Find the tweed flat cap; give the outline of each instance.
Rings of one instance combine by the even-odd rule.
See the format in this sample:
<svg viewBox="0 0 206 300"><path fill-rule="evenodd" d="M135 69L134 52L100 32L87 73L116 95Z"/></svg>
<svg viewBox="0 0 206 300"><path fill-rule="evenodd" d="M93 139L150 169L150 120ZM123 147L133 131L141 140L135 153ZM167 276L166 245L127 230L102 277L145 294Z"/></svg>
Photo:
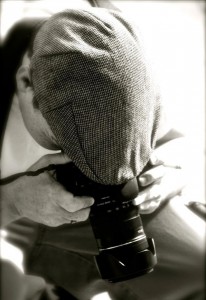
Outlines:
<svg viewBox="0 0 206 300"><path fill-rule="evenodd" d="M53 15L41 28L35 37L31 62L32 78L35 98L43 115L47 121L56 137L61 148L87 177L99 183L112 185L121 184L138 175L149 160L156 138L156 134L159 124L161 103L148 64L145 58L143 47L136 28L119 12L98 8L92 8L87 10L71 9Z"/></svg>

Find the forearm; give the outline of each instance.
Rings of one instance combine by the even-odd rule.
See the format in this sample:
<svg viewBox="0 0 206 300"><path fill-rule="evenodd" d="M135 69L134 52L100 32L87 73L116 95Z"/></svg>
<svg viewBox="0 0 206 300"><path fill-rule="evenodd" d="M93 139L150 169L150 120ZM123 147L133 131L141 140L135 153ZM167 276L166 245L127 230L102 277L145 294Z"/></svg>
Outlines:
<svg viewBox="0 0 206 300"><path fill-rule="evenodd" d="M15 206L15 201L19 201L18 200L17 198L19 194L20 184L19 180L14 180L13 182L0 186L0 202L1 208L0 206L1 220L1 227L4 227L10 223L20 218L20 216Z"/></svg>
<svg viewBox="0 0 206 300"><path fill-rule="evenodd" d="M26 218L32 221L48 226L55 227L67 223L81 222L87 220L90 212L90 207L94 204L94 198L86 196L75 196L64 188L55 178L55 172L54 165L63 164L67 163L71 161L64 153L57 153L55 154L45 155L37 162L25 173L15 174L15 181L13 177L5 180L1 180L0 190L1 196L1 225L4 226L20 218Z"/></svg>

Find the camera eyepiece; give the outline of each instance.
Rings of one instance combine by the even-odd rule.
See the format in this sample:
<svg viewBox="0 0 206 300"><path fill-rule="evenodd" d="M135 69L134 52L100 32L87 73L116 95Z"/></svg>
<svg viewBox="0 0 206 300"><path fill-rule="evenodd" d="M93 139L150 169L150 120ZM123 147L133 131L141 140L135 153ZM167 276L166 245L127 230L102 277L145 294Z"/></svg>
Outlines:
<svg viewBox="0 0 206 300"><path fill-rule="evenodd" d="M95 204L91 207L90 220L99 251L99 255L95 256L96 265L102 278L112 282L118 282L139 276L151 272L157 262L155 246L153 239L146 237L139 212L139 207L133 204L133 200L139 193L138 183L136 177L124 184L113 186L103 185L95 182L89 179L84 175L80 171L72 162L65 165L57 165L56 170L57 180L63 184L67 189L75 195L92 196L95 200Z"/></svg>

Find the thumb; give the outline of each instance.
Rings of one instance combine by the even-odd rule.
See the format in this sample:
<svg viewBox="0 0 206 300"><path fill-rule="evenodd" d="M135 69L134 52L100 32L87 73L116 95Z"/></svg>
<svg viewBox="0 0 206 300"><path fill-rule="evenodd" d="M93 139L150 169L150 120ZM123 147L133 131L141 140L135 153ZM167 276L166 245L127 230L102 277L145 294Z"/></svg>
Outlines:
<svg viewBox="0 0 206 300"><path fill-rule="evenodd" d="M159 157L159 156L156 150L151 154L150 159L149 161L152 166L157 166L163 164L163 162Z"/></svg>
<svg viewBox="0 0 206 300"><path fill-rule="evenodd" d="M64 164L70 162L71 160L66 154L62 152L58 152L58 153L51 154L47 154L43 156L36 162L31 166L29 167L27 171L35 171L41 168L43 168L53 164L55 165L60 164Z"/></svg>

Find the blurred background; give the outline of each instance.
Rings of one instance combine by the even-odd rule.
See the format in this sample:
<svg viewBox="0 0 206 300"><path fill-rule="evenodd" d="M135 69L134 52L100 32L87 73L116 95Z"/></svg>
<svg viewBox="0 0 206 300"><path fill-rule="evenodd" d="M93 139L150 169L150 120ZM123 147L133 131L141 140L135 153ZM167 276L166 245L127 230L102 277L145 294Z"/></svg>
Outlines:
<svg viewBox="0 0 206 300"><path fill-rule="evenodd" d="M115 0L110 2L123 11L135 22L142 32L142 37L148 54L153 64L154 71L159 82L164 99L169 120L174 126L187 135L192 148L191 169L191 183L187 192L193 201L205 201L205 1L153 1L125 0L119 1ZM25 1L15 0L1 0L1 23L0 30L1 41L3 41L10 27L17 21L26 17L33 17L48 16L65 8L74 7L80 7L85 8L90 6L89 1L83 0L30 0ZM107 0L101 0L102 5Z"/></svg>

